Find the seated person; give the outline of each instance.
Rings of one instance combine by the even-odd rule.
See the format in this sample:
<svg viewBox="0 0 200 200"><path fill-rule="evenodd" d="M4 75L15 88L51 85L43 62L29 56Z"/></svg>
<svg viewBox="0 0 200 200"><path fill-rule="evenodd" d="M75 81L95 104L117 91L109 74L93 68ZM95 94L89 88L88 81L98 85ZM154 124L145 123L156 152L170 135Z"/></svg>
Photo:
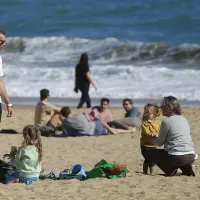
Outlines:
<svg viewBox="0 0 200 200"><path fill-rule="evenodd" d="M140 128L142 123L142 118L141 114L137 108L133 106L133 103L131 99L124 99L123 102L123 106L126 112L125 114L125 118L123 119L115 120L111 122L112 127L128 130L131 126L132 127Z"/></svg>
<svg viewBox="0 0 200 200"><path fill-rule="evenodd" d="M102 98L100 101L100 106L96 106L89 108L83 113L88 120L89 121L94 121L95 119L99 119L104 122L108 124L111 123L111 122L113 119L111 112L109 110L109 99L105 98Z"/></svg>
<svg viewBox="0 0 200 200"><path fill-rule="evenodd" d="M35 126L31 125L27 125L29 126L24 127L23 132L24 141L22 143L21 147L17 148L19 149L14 151L12 156L13 158L12 166L13 164L16 168L18 170L14 173L11 173L7 175L5 181L3 182L7 184L10 183L18 183L18 182L27 184L27 185L39 180L39 175L41 170L42 154L42 144L39 129Z"/></svg>
<svg viewBox="0 0 200 200"><path fill-rule="evenodd" d="M88 122L88 121L84 115L82 114L72 114L70 108L68 107L63 107L61 110L62 128L63 132L62 136L83 136L102 135L106 135L110 133L112 134L116 134L129 133L133 131L127 130L119 130L109 127L105 122L101 122L98 118L93 121ZM105 129L104 127L105 125Z"/></svg>
<svg viewBox="0 0 200 200"><path fill-rule="evenodd" d="M48 102L49 94L49 90L47 89L43 89L41 90L40 91L40 100L37 104L35 110L34 122L35 126L39 127L42 135L47 134L44 132L51 132L51 131L55 133L55 128L61 126L60 113L61 108L59 107L57 107L52 104Z"/></svg>

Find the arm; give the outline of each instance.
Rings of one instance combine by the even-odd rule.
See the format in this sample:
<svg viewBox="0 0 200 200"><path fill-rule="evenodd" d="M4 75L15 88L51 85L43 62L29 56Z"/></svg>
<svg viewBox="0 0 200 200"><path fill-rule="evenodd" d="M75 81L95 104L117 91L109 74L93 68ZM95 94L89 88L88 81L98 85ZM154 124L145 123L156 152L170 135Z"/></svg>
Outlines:
<svg viewBox="0 0 200 200"><path fill-rule="evenodd" d="M108 111L107 122L109 124L113 121L113 117L110 111L109 113Z"/></svg>
<svg viewBox="0 0 200 200"><path fill-rule="evenodd" d="M46 102L45 105L46 105L45 110L48 114L49 112L49 115L56 113L60 113L61 109L61 107L58 107L48 102Z"/></svg>
<svg viewBox="0 0 200 200"><path fill-rule="evenodd" d="M19 169L22 159L23 154L23 150L22 147L20 147L17 152L15 157L13 165L18 169Z"/></svg>
<svg viewBox="0 0 200 200"><path fill-rule="evenodd" d="M95 89L96 90L97 90L96 86L91 76L91 73L89 71L86 73L86 77L88 81L92 84Z"/></svg>
<svg viewBox="0 0 200 200"><path fill-rule="evenodd" d="M142 134L147 135L150 137L156 136L155 135L155 133L153 133L150 126L151 126L151 124L145 121L146 122L143 122L141 127L142 129Z"/></svg>
<svg viewBox="0 0 200 200"><path fill-rule="evenodd" d="M61 109L61 107L56 107L53 109L54 113L60 113Z"/></svg>
<svg viewBox="0 0 200 200"><path fill-rule="evenodd" d="M161 126L158 138L157 139L156 137L154 142L157 146L161 146L165 143L167 136L167 132L168 134L169 127L168 122L167 124L164 120L161 125Z"/></svg>
<svg viewBox="0 0 200 200"><path fill-rule="evenodd" d="M75 68L75 75L74 79L75 77L74 81L75 79L75 85L74 90L77 94L78 90L77 83L77 73Z"/></svg>
<svg viewBox="0 0 200 200"><path fill-rule="evenodd" d="M7 117L11 117L12 115L12 106L8 106L10 104L11 104L8 96L4 82L2 77L0 77L0 89L2 98L6 105L7 105Z"/></svg>
<svg viewBox="0 0 200 200"><path fill-rule="evenodd" d="M91 117L90 116L93 111L93 108L87 108L89 109L85 109L87 110L83 112L83 115L89 120L87 121L91 121Z"/></svg>
<svg viewBox="0 0 200 200"><path fill-rule="evenodd" d="M142 124L142 134L148 135L150 137L157 137L160 129L160 122L158 121L150 122L144 121Z"/></svg>

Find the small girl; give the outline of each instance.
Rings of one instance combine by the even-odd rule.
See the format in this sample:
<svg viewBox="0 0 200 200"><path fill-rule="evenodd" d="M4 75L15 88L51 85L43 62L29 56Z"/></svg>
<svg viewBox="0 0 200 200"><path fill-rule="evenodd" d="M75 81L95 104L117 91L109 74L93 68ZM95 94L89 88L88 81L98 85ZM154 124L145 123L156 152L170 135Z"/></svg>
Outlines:
<svg viewBox="0 0 200 200"><path fill-rule="evenodd" d="M158 135L160 128L161 123L160 122L157 118L160 114L160 112L159 107L155 104L147 104L144 108L143 120L142 124L141 139L140 138L141 152L142 154L145 159L143 165L143 172L144 174L148 174L148 167L150 170L150 175L153 175L154 171L153 170L154 163L153 163L148 160L146 155L149 149L156 148L156 146L153 142L152 137L158 137Z"/></svg>
<svg viewBox="0 0 200 200"><path fill-rule="evenodd" d="M8 178L7 183L15 183L17 182L29 184L38 180L41 169L42 153L42 144L39 130L36 126L32 125L27 125L23 130L23 134L24 140L22 143L22 147L18 148L13 164L16 168L18 172L18 173Z"/></svg>

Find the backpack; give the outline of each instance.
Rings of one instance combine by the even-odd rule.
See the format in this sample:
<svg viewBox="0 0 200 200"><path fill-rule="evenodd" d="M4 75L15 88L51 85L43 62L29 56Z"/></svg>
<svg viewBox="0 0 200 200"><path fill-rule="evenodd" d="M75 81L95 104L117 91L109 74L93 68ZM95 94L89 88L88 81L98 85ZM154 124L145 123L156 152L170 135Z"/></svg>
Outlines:
<svg viewBox="0 0 200 200"><path fill-rule="evenodd" d="M5 183L7 177L8 177L17 172L17 171L16 167L0 159L0 181L1 183Z"/></svg>

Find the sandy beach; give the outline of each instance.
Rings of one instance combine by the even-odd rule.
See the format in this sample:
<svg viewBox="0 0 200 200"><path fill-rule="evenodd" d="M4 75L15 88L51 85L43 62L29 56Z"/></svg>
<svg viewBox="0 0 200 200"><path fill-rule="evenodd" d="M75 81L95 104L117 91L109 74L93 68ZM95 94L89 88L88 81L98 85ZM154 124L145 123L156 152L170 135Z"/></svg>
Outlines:
<svg viewBox="0 0 200 200"><path fill-rule="evenodd" d="M142 168L143 158L140 152L140 147L139 143L140 135L140 130L134 134L94 137L62 138L42 138L43 144L44 156L42 168L56 168L61 169L70 168L73 164L81 163L87 171L90 169L101 159L105 159L128 165L130 171L125 178L113 180L103 179L94 179L85 181L73 180L63 180L57 181L49 180L39 181L31 185L19 184L14 184L6 185L0 184L0 195L1 199L8 200L21 199L19 200L34 199L57 199L61 200L68 199L86 200L95 199L95 200L102 199L113 199L117 200L126 199L158 200L165 199L182 200L180 199L200 200L200 176L192 177L181 176L179 177L164 177L162 172L156 167L156 175L152 177L142 174ZM6 111L4 110L1 125L1 129L14 129L20 133L25 125L33 124L34 110L34 106L25 106L22 105L14 107L13 118L6 118ZM196 152L200 153L200 108L183 108L184 114L189 121L191 128L191 132L195 146ZM20 146L22 140L22 134L0 134L0 154L8 153L12 145ZM121 108L110 108L115 119L123 117L125 111ZM81 112L84 110L77 110L73 108L73 112ZM199 166L200 161L196 160L195 164Z"/></svg>

